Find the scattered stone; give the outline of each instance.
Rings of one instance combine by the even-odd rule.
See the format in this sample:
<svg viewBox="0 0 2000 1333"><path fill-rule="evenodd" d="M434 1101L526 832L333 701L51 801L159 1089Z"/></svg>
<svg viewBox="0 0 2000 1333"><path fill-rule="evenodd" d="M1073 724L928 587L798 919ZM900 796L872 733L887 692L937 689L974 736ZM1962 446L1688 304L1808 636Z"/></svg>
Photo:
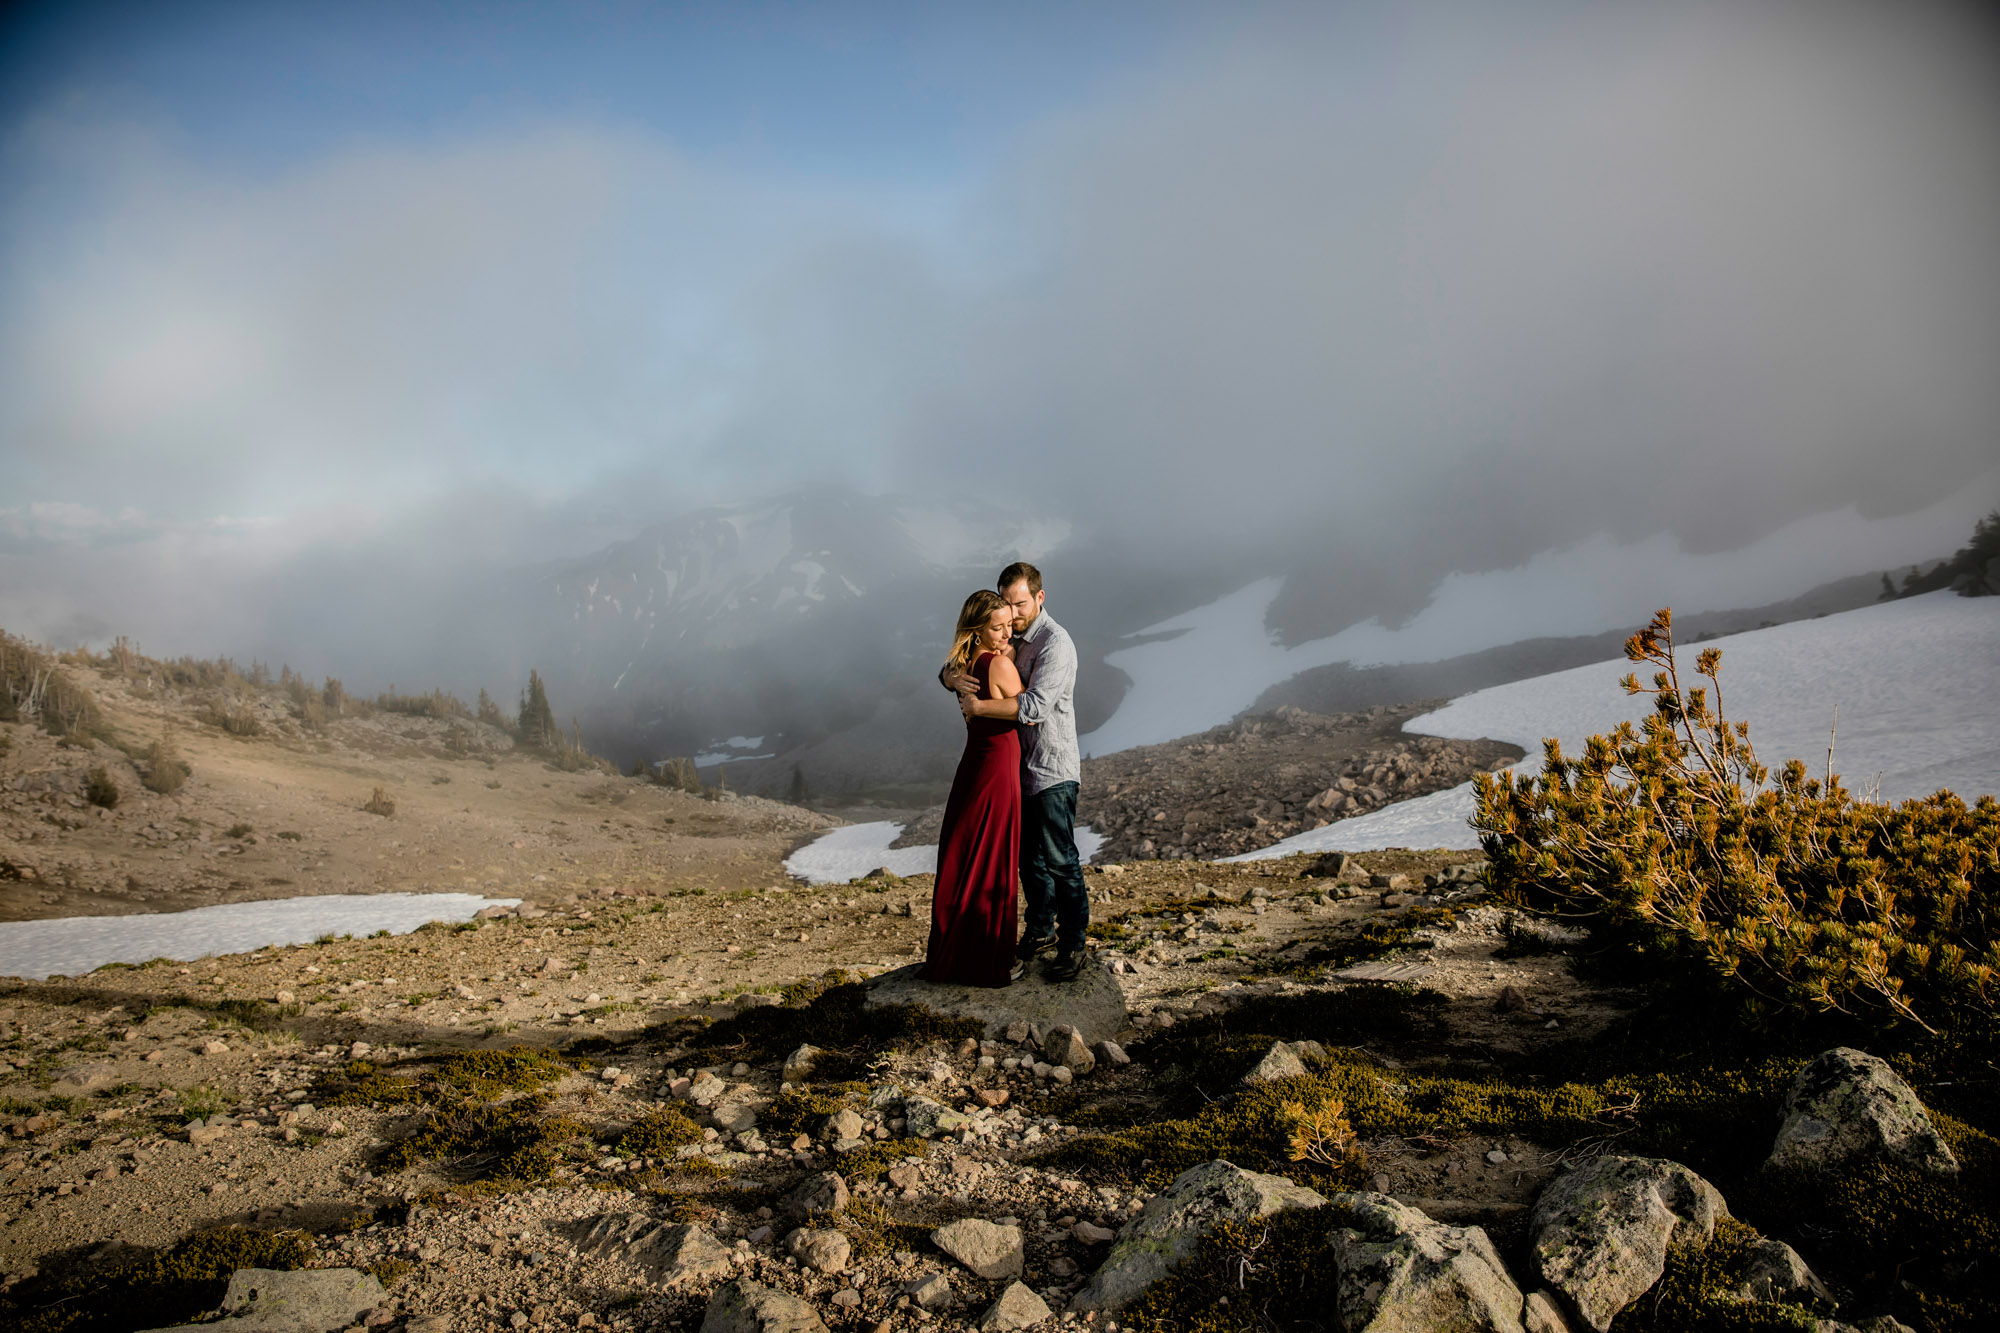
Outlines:
<svg viewBox="0 0 2000 1333"><path fill-rule="evenodd" d="M1108 1038L1095 1044L1092 1049L1099 1063L1110 1068L1119 1068L1131 1065L1131 1059L1119 1043Z"/></svg>
<svg viewBox="0 0 2000 1333"><path fill-rule="evenodd" d="M782 1210L786 1216L801 1220L819 1216L839 1215L847 1207L850 1196L845 1182L839 1174L828 1171L807 1177L786 1196Z"/></svg>
<svg viewBox="0 0 2000 1333"><path fill-rule="evenodd" d="M1502 987L1497 996L1494 1007L1498 1011L1504 1013L1520 1012L1526 1009L1528 1003L1525 991L1518 985L1509 984Z"/></svg>
<svg viewBox="0 0 2000 1333"><path fill-rule="evenodd" d="M372 1048L368 1042L356 1040L351 1044L348 1053L348 1059L360 1059L368 1055Z"/></svg>
<svg viewBox="0 0 2000 1333"><path fill-rule="evenodd" d="M1774 1238L1761 1237L1745 1247L1744 1262L1745 1281L1731 1295L1744 1302L1788 1303L1831 1312L1837 1304L1831 1292L1790 1245Z"/></svg>
<svg viewBox="0 0 2000 1333"><path fill-rule="evenodd" d="M904 1111L907 1132L912 1136L928 1139L962 1130L971 1124L969 1118L929 1098L920 1096L909 1096L904 1099Z"/></svg>
<svg viewBox="0 0 2000 1333"><path fill-rule="evenodd" d="M1079 1242L1087 1246L1094 1246L1108 1243L1116 1238L1116 1232L1110 1229L1098 1226L1087 1221L1079 1221L1072 1229L1072 1233Z"/></svg>
<svg viewBox="0 0 2000 1333"><path fill-rule="evenodd" d="M1009 1284L981 1317L978 1323L980 1329L1004 1333L1029 1328L1050 1318L1052 1313L1045 1301L1023 1282L1016 1281Z"/></svg>
<svg viewBox="0 0 2000 1333"><path fill-rule="evenodd" d="M826 1333L826 1326L808 1303L797 1296L765 1286L750 1279L740 1278L717 1287L707 1306L699 1333Z"/></svg>
<svg viewBox="0 0 2000 1333"><path fill-rule="evenodd" d="M1288 1043L1278 1040L1240 1081L1247 1086L1274 1081L1285 1078L1306 1076L1307 1072L1304 1064Z"/></svg>
<svg viewBox="0 0 2000 1333"><path fill-rule="evenodd" d="M1487 1152L1484 1156L1486 1162L1493 1165L1500 1165L1506 1163L1509 1159L1508 1154L1503 1150L1496 1148Z"/></svg>
<svg viewBox="0 0 2000 1333"><path fill-rule="evenodd" d="M803 1044L785 1058L781 1073L782 1081L797 1084L810 1079L822 1050L809 1044Z"/></svg>
<svg viewBox="0 0 2000 1333"><path fill-rule="evenodd" d="M1781 1126L1765 1168L1825 1174L1842 1172L1870 1161L1886 1160L1938 1174L1956 1174L1959 1166L1917 1096L1886 1062L1865 1052L1844 1046L1819 1054L1800 1071L1788 1092Z"/></svg>
<svg viewBox="0 0 2000 1333"><path fill-rule="evenodd" d="M853 1140L861 1137L866 1128L866 1122L858 1113L851 1109L845 1108L826 1118L821 1130L821 1138L831 1141Z"/></svg>
<svg viewBox="0 0 2000 1333"><path fill-rule="evenodd" d="M1707 1243L1718 1219L1729 1216L1726 1202L1711 1184L1684 1165L1663 1159L1607 1155L1594 1158L1545 1187L1531 1214L1532 1257L1541 1279L1564 1296L1573 1310L1597 1333L1608 1333L1613 1318L1661 1277L1669 1247Z"/></svg>
<svg viewBox="0 0 2000 1333"><path fill-rule="evenodd" d="M916 1305L927 1310L935 1310L949 1307L953 1302L953 1293L948 1277L942 1272L934 1272L918 1278L905 1285L904 1292Z"/></svg>
<svg viewBox="0 0 2000 1333"><path fill-rule="evenodd" d="M787 1250L793 1256L822 1274L833 1274L845 1270L851 1255L851 1243L841 1231L829 1229L799 1228L787 1238Z"/></svg>
<svg viewBox="0 0 2000 1333"><path fill-rule="evenodd" d="M930 1239L942 1250L981 1278L990 1280L1006 1277L1020 1277L1024 1269L1025 1250L1023 1234L1018 1226L996 1224L989 1221L968 1218L950 1223L933 1231Z"/></svg>
<svg viewBox="0 0 2000 1333"><path fill-rule="evenodd" d="M1075 1075L1088 1074L1095 1068L1096 1059L1080 1034L1070 1024L1060 1024L1051 1029L1042 1043L1043 1055L1052 1066L1066 1067Z"/></svg>
<svg viewBox="0 0 2000 1333"><path fill-rule="evenodd" d="M726 1277L734 1270L729 1248L703 1226L688 1224L666 1224L644 1214L612 1213L585 1220L574 1228L579 1251L608 1257L620 1256L650 1272L659 1281L672 1284Z"/></svg>
<svg viewBox="0 0 2000 1333"><path fill-rule="evenodd" d="M230 1048L227 1043L219 1039L209 1039L198 1049L201 1054L207 1056L226 1054Z"/></svg>
<svg viewBox="0 0 2000 1333"><path fill-rule="evenodd" d="M1010 1094L1009 1090L1004 1088L987 1089L983 1088L974 1090L973 1099L980 1106L994 1108L1004 1105L1009 1100Z"/></svg>
<svg viewBox="0 0 2000 1333"><path fill-rule="evenodd" d="M1195 1251L1204 1236L1225 1222L1250 1220L1290 1208L1317 1208L1326 1202L1324 1196L1279 1176L1248 1172L1220 1158L1189 1169L1145 1205L1143 1211L1122 1228L1099 1269L1074 1296L1068 1306L1073 1311L1113 1311L1123 1308Z"/></svg>
<svg viewBox="0 0 2000 1333"><path fill-rule="evenodd" d="M758 1111L765 1100L747 1083L732 1088L713 1103L710 1109L711 1117L716 1127L732 1134L738 1134L755 1128L758 1122Z"/></svg>
<svg viewBox="0 0 2000 1333"><path fill-rule="evenodd" d="M1334 1195L1330 1205L1345 1212L1349 1223L1333 1233L1329 1245L1336 1271L1339 1311L1344 1328L1382 1331L1448 1329L1477 1333L1522 1333L1521 1315L1524 1299L1483 1228L1448 1226L1379 1192Z"/></svg>

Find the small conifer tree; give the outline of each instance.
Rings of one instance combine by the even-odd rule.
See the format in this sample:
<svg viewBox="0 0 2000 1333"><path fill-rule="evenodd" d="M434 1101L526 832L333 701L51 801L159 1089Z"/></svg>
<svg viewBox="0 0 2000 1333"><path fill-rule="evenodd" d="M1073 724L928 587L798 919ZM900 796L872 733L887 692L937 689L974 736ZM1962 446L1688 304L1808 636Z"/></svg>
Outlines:
<svg viewBox="0 0 2000 1333"><path fill-rule="evenodd" d="M560 743L561 734L555 721L544 683L538 672L532 669L528 686L521 698L518 714L517 733L520 744L529 749L552 749Z"/></svg>

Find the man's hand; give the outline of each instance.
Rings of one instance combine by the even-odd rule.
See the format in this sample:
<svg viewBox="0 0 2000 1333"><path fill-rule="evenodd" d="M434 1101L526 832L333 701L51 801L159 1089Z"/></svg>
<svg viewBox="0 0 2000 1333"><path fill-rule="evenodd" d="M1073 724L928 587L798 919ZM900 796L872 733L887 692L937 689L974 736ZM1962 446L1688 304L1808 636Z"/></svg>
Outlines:
<svg viewBox="0 0 2000 1333"><path fill-rule="evenodd" d="M960 692L957 696L962 716L968 719L975 717L979 696L976 690L968 692Z"/></svg>
<svg viewBox="0 0 2000 1333"><path fill-rule="evenodd" d="M946 675L945 679L947 686L957 692L962 701L969 699L975 699L982 693L982 686L976 678L963 672L951 672Z"/></svg>

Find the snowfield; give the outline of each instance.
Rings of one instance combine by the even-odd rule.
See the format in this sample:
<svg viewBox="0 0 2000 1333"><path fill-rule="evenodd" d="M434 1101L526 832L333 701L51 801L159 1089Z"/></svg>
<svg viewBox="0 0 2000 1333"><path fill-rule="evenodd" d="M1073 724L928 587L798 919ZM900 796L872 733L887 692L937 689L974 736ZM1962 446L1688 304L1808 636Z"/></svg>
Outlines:
<svg viewBox="0 0 2000 1333"><path fill-rule="evenodd" d="M219 905L175 913L60 918L0 924L0 975L37 979L58 975L80 977L110 962L137 963L161 957L181 961L278 945L307 943L327 934L369 935L383 929L401 935L432 921L464 921L486 906L517 904L519 899L495 899L460 893L328 895Z"/></svg>
<svg viewBox="0 0 2000 1333"><path fill-rule="evenodd" d="M936 870L938 848L936 844L893 849L889 845L902 832L903 824L884 821L849 826L833 831L794 853L783 865L789 874L813 884L843 883L855 880L880 867L899 875L930 874ZM1087 826L1079 825L1074 832L1082 863L1089 864L1105 840Z"/></svg>
<svg viewBox="0 0 2000 1333"><path fill-rule="evenodd" d="M1112 652L1104 659L1134 682L1110 719L1080 740L1086 757L1168 741L1228 723L1270 687L1310 669L1344 661L1358 667L1429 662L1539 637L1583 635L1607 631L1664 605L1686 614L1767 604L1832 578L1898 567L1935 556L1941 533L1964 532L2000 501L2000 471L1915 514L1869 520L1851 508L1801 519L1740 550L1694 554L1666 535L1628 544L1601 535L1567 548L1542 552L1515 568L1447 576L1421 611L1393 629L1372 618L1327 637L1286 648L1273 641L1265 622L1283 581L1268 578L1130 636L1169 636Z"/></svg>
<svg viewBox="0 0 2000 1333"><path fill-rule="evenodd" d="M1895 802L1950 789L1969 802L2000 791L2000 598L1964 598L1943 592L1678 647L1684 686L1703 682L1692 673L1698 648L1721 648L1720 691L1726 717L1747 722L1758 758L1772 770L1794 756L1821 773L1838 706L1834 769L1853 793ZM1622 658L1477 691L1405 724L1405 731L1455 738L1490 738L1512 742L1529 752L1518 771L1539 772L1543 738L1557 736L1566 754L1580 753L1586 737L1644 715L1651 697L1624 695L1617 680L1636 668ZM1475 848L1479 845L1467 822L1473 811L1472 787L1467 784L1293 836L1273 846L1229 859L1243 861L1321 850L1365 851L1391 847Z"/></svg>

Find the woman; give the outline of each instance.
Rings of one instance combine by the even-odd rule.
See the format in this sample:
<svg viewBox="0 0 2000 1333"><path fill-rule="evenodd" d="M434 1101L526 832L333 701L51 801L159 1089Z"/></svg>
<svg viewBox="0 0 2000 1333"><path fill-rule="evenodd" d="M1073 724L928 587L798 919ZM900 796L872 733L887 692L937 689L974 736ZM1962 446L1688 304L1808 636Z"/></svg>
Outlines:
<svg viewBox="0 0 2000 1333"><path fill-rule="evenodd" d="M927 980L990 987L1008 986L1016 947L1016 899L1021 808L1020 743L1014 722L970 717L966 745L943 816L927 959L918 975ZM1023 690L1011 647L1013 611L996 592L982 590L967 598L957 623L950 665L979 681L985 698L1005 699Z"/></svg>

